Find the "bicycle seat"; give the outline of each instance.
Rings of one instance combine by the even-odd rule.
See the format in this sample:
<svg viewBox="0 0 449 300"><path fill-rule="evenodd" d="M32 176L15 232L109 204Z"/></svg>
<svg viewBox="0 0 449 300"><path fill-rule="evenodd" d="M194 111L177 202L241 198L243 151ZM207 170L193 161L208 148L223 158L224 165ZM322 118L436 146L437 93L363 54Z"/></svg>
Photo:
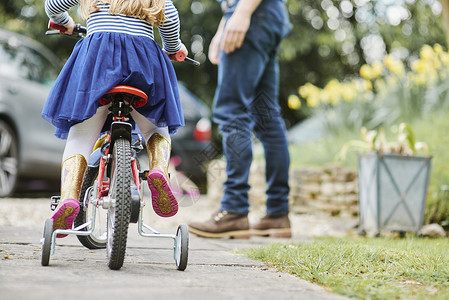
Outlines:
<svg viewBox="0 0 449 300"><path fill-rule="evenodd" d="M106 105L111 102L115 95L120 94L124 96L124 100L130 103L133 107L137 108L142 106L147 103L148 97L145 92L137 88L132 87L123 85L119 85L114 87L103 95L99 100L100 105Z"/></svg>

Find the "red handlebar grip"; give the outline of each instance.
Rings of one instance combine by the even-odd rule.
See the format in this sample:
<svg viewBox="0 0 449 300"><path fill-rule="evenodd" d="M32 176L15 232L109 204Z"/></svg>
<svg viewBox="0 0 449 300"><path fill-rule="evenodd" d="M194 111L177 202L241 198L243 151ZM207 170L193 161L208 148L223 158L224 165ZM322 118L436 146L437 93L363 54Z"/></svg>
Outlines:
<svg viewBox="0 0 449 300"><path fill-rule="evenodd" d="M50 28L58 30L61 32L65 32L67 30L65 26L59 25L50 20L48 26L48 28Z"/></svg>
<svg viewBox="0 0 449 300"><path fill-rule="evenodd" d="M169 58L175 61L184 61L186 57L184 53L180 51L179 52L172 54L168 57L171 57Z"/></svg>

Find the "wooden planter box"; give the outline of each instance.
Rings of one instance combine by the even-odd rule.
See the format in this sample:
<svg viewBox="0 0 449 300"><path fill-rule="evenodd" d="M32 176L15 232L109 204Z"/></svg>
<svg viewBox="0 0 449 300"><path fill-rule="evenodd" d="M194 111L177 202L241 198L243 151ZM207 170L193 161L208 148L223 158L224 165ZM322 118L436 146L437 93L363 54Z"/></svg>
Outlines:
<svg viewBox="0 0 449 300"><path fill-rule="evenodd" d="M380 154L375 152L359 157L358 166L359 198L360 234L369 230L375 230L378 235L381 230L398 231L402 233L411 231L417 233L422 229L428 185L431 161L431 156L427 157L419 156L405 156L393 154Z"/></svg>

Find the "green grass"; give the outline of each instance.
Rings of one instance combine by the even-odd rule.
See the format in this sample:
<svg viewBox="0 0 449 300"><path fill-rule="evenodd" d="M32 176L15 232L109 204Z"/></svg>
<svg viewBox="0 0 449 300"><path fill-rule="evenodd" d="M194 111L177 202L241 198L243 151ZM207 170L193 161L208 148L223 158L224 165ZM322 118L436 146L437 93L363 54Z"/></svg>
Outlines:
<svg viewBox="0 0 449 300"><path fill-rule="evenodd" d="M449 299L449 239L407 238L403 239L387 238L358 238L348 237L341 239L318 239L312 242L284 244L274 244L241 251L239 252L253 259L262 261L268 265L318 284L335 293L358 299ZM446 110L429 114L423 118L408 122L413 128L417 141L424 141L429 147L430 153L433 157L432 162L425 216L425 223L439 223L449 230L449 189L444 193L441 188L449 186L449 121ZM323 166L335 163L336 155L347 141L360 139L360 132L343 131L327 136L320 140L290 146L291 167L314 166ZM347 160L339 163L356 171L357 165L357 152L348 152Z"/></svg>
<svg viewBox="0 0 449 300"><path fill-rule="evenodd" d="M445 239L434 239L412 238L399 239L393 238L348 238L342 239L326 238L310 242L283 244L276 243L251 249L238 251L253 259L261 261L279 270L293 274L301 278L318 284L335 293L358 299L449 299L449 241Z"/></svg>

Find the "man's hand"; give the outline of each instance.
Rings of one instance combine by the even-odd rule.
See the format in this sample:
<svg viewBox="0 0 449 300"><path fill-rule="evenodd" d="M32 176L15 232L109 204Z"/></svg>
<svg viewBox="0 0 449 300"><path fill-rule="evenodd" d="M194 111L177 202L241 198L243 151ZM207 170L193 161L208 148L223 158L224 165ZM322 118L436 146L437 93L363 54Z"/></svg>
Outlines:
<svg viewBox="0 0 449 300"><path fill-rule="evenodd" d="M222 43L221 48L224 52L228 54L232 52L241 47L245 38L247 32L250 26L251 14L239 13L236 10L233 15L229 19L224 29Z"/></svg>
<svg viewBox="0 0 449 300"><path fill-rule="evenodd" d="M252 15L261 2L263 0L240 0L234 12L228 21L224 29L222 42L221 49L227 54L232 52L241 47L243 43L250 25Z"/></svg>
<svg viewBox="0 0 449 300"><path fill-rule="evenodd" d="M221 34L217 33L211 41L211 42L209 46L208 57L211 63L217 65L219 64L219 58L220 46Z"/></svg>

